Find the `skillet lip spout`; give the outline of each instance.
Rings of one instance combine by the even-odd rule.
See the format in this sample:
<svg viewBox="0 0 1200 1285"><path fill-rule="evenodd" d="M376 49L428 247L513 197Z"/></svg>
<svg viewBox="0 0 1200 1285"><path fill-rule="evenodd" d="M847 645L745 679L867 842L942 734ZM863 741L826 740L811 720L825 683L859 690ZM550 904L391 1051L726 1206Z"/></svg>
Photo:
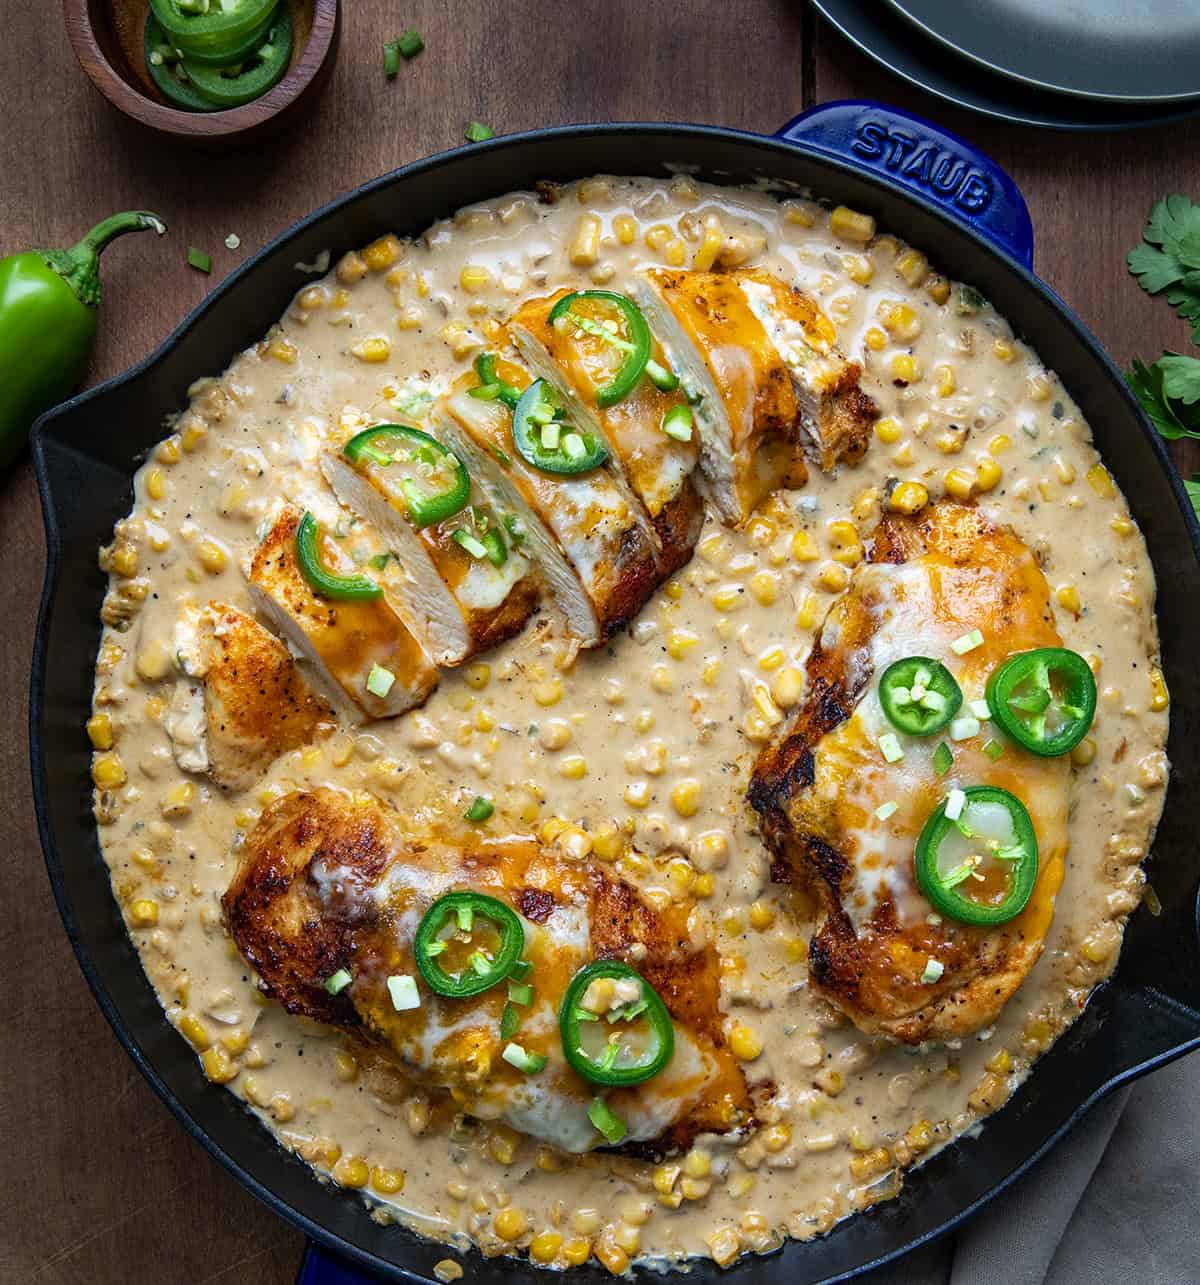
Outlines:
<svg viewBox="0 0 1200 1285"><path fill-rule="evenodd" d="M524 185L527 176L580 177L605 170L597 158L633 158L620 172L667 176L671 165L694 155L705 179L738 182L758 172L782 185L789 170L810 173L819 192L885 212L880 222L893 229L898 221L945 235L938 251L952 276L958 260L994 285L993 301L1015 328L1058 332L1064 360L1093 386L1082 403L1105 407L1105 456L1130 428L1128 477L1151 481L1160 501L1133 513L1149 536L1161 532L1163 567L1175 597L1185 596L1180 578L1200 589L1200 528L1161 440L1149 425L1116 367L1077 317L1038 277L921 195L899 191L876 173L794 143L721 127L633 122L535 129L428 157L364 184L293 224L231 274L142 362L41 416L30 440L45 527L47 559L32 660L29 734L36 819L51 887L79 966L102 1012L139 1070L193 1138L269 1208L341 1258L393 1280L428 1281L448 1246L372 1222L361 1199L314 1182L311 1171L263 1129L248 1128L247 1109L232 1094L205 1081L190 1049L167 1022L126 933L98 848L82 723L90 709L91 673L86 674L87 710L64 688L66 626L55 627L58 616L87 609L95 619L93 632L73 646L94 649L100 625L91 600L81 606L62 589L65 572L84 576L85 555L70 535L82 482L89 479L116 517L128 510L130 476L143 450L163 435L158 421L137 424L134 450L81 431L89 419L105 425L104 407L149 388L164 408L184 404L186 352L203 344L199 331L239 306L251 279L285 281L284 268L328 236L344 251L378 233L389 193L395 218L404 219L409 191L446 217L465 202ZM981 1140L960 1139L907 1176L901 1195L840 1223L823 1238L790 1241L772 1258L744 1258L732 1271L753 1271L763 1285L815 1285L848 1279L950 1232L1034 1165L1098 1100L1119 1086L1200 1046L1200 973L1194 871L1162 872L1181 881L1170 914L1156 924L1143 912L1129 923L1140 960L1122 964L1004 1109L1006 1128L985 1127ZM1176 663L1167 675L1188 697L1174 713L1170 745L1186 777L1200 761L1196 738L1200 691L1184 660L1186 614L1166 599L1159 614ZM473 1269L487 1280L530 1281L539 1269L508 1258L484 1259L471 1249ZM107 899L104 906L86 904L69 885L83 878ZM705 1284L726 1273L701 1259L688 1265ZM228 323L226 362L241 348L236 317ZM610 1278L595 1265L571 1270L590 1285ZM1165 836L1179 855L1189 826L1182 820ZM103 588L83 580L97 607ZM73 718L78 750L64 729ZM1092 1069L1081 1073L1080 1049Z"/></svg>

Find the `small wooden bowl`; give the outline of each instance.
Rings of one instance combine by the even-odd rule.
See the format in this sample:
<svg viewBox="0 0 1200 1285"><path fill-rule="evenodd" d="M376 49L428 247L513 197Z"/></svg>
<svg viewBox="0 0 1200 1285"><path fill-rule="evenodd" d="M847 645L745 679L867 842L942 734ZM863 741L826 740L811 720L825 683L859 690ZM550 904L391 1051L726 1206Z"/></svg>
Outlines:
<svg viewBox="0 0 1200 1285"><path fill-rule="evenodd" d="M261 98L237 108L209 113L184 111L169 105L154 85L145 66L143 49L144 25L149 9L147 0L64 0L64 14L68 35L80 65L102 95L121 112L160 134L212 147L258 140L293 119L310 102L332 69L340 35L339 0L282 0L290 6L294 27L294 45L290 66L282 80Z"/></svg>

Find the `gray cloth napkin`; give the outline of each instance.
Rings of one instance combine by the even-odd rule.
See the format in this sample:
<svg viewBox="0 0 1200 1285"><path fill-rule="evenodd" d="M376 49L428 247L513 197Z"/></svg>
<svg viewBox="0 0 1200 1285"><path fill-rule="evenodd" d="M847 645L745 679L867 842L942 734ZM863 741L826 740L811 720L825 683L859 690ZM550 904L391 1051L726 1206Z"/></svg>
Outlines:
<svg viewBox="0 0 1200 1285"><path fill-rule="evenodd" d="M1200 1055L1176 1062L1105 1099L1023 1179L984 1210L956 1235L864 1277L864 1285L1194 1285L1200 1281L1200 1108Z"/></svg>

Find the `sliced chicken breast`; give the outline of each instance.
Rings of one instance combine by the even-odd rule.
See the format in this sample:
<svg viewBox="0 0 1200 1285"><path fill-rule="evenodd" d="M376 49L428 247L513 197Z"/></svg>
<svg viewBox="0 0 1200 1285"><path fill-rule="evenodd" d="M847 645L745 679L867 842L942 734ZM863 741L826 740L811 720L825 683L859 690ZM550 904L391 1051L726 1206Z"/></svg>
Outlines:
<svg viewBox="0 0 1200 1285"><path fill-rule="evenodd" d="M477 400L468 393L478 380L467 376L439 406L437 433L466 463L496 511L513 514L530 556L536 560L572 631L586 648L599 645L633 618L663 578L649 521L612 464L573 476L550 475L527 464L516 451L511 437L511 412L502 402ZM532 383L527 373L513 363L498 363L501 378L519 389Z"/></svg>
<svg viewBox="0 0 1200 1285"><path fill-rule="evenodd" d="M176 651L185 672L177 682L164 723L177 761L184 770L209 773L216 783L228 789L243 789L257 780L276 757L311 741L320 725L333 717L327 704L313 693L286 646L252 617L226 604L211 602L206 608L186 608L176 627Z"/></svg>
<svg viewBox="0 0 1200 1285"><path fill-rule="evenodd" d="M742 523L771 490L802 485L808 476L803 456L810 455L826 470L842 459L856 461L866 448L876 409L859 387L860 368L837 352L833 325L807 296L763 270L739 270L722 273L653 269L643 273L636 295L694 400L701 439L701 465L724 521Z"/></svg>
<svg viewBox="0 0 1200 1285"><path fill-rule="evenodd" d="M995 526L976 508L941 502L914 519L888 515L874 534L868 558L822 624L807 663L808 694L755 764L748 796L776 859L774 877L807 885L820 905L809 953L809 983L866 1032L884 1034L910 1044L961 1037L992 1022L1041 954L1062 879L1068 843L1069 760L1037 757L1009 743L997 760L984 751L990 724L954 743L944 733L922 738L897 736L904 756L886 762L879 739L893 730L878 697L878 676L894 661L916 654L941 661L956 676L964 695L963 713L984 694L988 674L1013 652L1058 644L1045 578L1030 550L1009 528ZM914 849L923 825L951 789L974 785L1000 786L1022 801L1034 824L1040 853L1033 896L1017 917L994 927L973 927L935 914L915 881ZM953 746L953 765L942 775L933 756L944 741ZM951 644L978 629L984 641L959 657Z"/></svg>
<svg viewBox="0 0 1200 1285"><path fill-rule="evenodd" d="M222 901L230 933L266 991L290 1012L342 1028L389 1058L421 1084L452 1093L457 1108L481 1119L498 1119L567 1151L583 1152L606 1143L587 1116L598 1089L575 1074L562 1055L557 1012L573 973L595 957L628 960L656 988L675 1021L675 1056L659 1075L639 1085L607 1092L606 1103L626 1124L628 1142L683 1145L699 1131L725 1131L749 1124L751 1109L742 1073L722 1041L718 959L711 947L693 948L686 927L687 907L652 912L633 889L526 837L491 840L415 835L410 822L380 805L362 805L330 789L286 795L268 808L244 844L241 865ZM506 902L521 918L534 995L511 1039L548 1062L533 1074L519 1069L502 1056L508 1043L498 1032L508 993L503 985L465 999L442 998L429 989L415 964L412 944L417 927L432 902L449 891L476 890ZM404 977L410 1005L415 984L416 1006L396 1008L387 980ZM351 979L334 995L325 982L343 969Z"/></svg>
<svg viewBox="0 0 1200 1285"><path fill-rule="evenodd" d="M373 719L399 715L423 703L437 685L437 671L384 595L368 600L337 600L320 597L302 573L296 553L296 536L302 514L285 506L252 557L248 575L252 598L261 612L311 666L320 685L359 718ZM337 575L356 574L358 569L336 541L323 534L319 543L325 566ZM387 672L373 685L386 694L368 690L367 683L376 668Z"/></svg>
<svg viewBox="0 0 1200 1285"><path fill-rule="evenodd" d="M686 440L671 435L663 428L670 411L688 405L683 390L662 391L645 375L628 395L609 407L599 406L596 392L611 382L624 354L610 344L565 322L549 323L549 315L556 303L571 292L564 289L549 297L527 301L509 322L508 330L532 372L557 388L572 416L608 442L624 471L634 494L648 512L659 549L660 569L667 575L689 559L703 523L703 502L694 480L699 454L699 434L688 424ZM661 346L655 342L651 358L666 370L669 364ZM587 300L575 305L586 310Z"/></svg>
<svg viewBox="0 0 1200 1285"><path fill-rule="evenodd" d="M469 506L443 521L420 527L414 524L387 466L365 459L353 464L340 455L325 454L321 462L322 470L342 505L368 520L397 559L385 564L377 578L426 653L440 664L455 665L519 632L535 609L539 597L536 570L473 482ZM480 537L488 539L497 552L493 561Z"/></svg>

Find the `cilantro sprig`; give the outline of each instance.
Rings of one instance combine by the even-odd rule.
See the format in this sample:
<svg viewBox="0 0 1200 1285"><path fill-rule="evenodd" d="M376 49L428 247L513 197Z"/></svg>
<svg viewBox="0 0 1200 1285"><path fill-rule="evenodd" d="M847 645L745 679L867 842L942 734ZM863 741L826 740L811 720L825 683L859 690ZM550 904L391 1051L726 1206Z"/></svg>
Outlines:
<svg viewBox="0 0 1200 1285"><path fill-rule="evenodd" d="M1200 345L1200 206L1182 194L1172 194L1155 203L1150 212L1141 243L1128 253L1127 264L1143 289L1153 296L1165 292L1166 299L1193 328L1192 341ZM1135 359L1125 378L1158 432L1166 439L1200 438L1200 358L1168 351L1150 366ZM1200 474L1184 483L1194 506L1200 514Z"/></svg>
<svg viewBox="0 0 1200 1285"><path fill-rule="evenodd" d="M1173 194L1157 202L1152 208L1143 236L1143 243L1132 250L1127 257L1129 270L1136 275L1142 288L1152 295L1166 290L1167 301L1193 326L1192 342L1200 344L1200 207L1182 194Z"/></svg>

